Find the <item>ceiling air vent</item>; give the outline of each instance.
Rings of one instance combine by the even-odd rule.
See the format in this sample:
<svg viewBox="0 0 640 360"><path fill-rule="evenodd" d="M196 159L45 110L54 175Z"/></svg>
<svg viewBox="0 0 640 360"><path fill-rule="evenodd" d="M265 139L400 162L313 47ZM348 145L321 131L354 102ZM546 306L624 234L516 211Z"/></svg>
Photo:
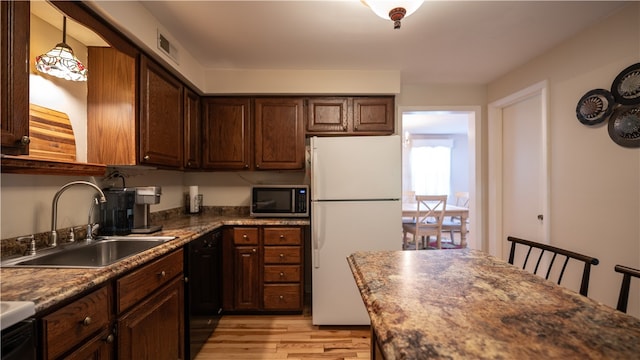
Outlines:
<svg viewBox="0 0 640 360"><path fill-rule="evenodd" d="M179 64L178 57L178 49L162 34L161 34L159 28L158 31L158 48L172 59L174 60L176 64Z"/></svg>

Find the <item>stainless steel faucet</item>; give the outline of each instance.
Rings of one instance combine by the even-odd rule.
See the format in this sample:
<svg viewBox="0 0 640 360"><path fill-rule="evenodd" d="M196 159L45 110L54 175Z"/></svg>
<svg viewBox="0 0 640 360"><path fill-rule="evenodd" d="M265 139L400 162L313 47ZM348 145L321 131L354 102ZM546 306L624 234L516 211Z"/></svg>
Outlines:
<svg viewBox="0 0 640 360"><path fill-rule="evenodd" d="M92 187L97 190L100 194L99 202L103 203L106 202L106 198L104 194L100 188L94 184L90 182L84 181L74 181L68 183L64 185L58 190L54 196L52 204L52 218L50 238L50 242L49 246L53 247L57 246L57 234L56 230L57 222L57 204L60 197L62 193L70 187L76 185L86 185Z"/></svg>

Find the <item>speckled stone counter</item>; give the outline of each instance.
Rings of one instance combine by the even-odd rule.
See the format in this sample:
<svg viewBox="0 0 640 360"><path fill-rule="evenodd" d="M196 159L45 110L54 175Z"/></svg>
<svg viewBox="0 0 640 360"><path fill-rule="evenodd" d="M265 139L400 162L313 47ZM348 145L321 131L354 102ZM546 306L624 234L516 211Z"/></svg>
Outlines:
<svg viewBox="0 0 640 360"><path fill-rule="evenodd" d="M132 269L183 246L192 240L208 232L226 225L238 226L278 225L290 226L301 225L309 225L309 218L294 219L257 218L243 217L229 217L207 214L198 215L181 215L162 220L163 230L152 235L162 236L176 236L177 238L106 267L101 268L79 269L27 268L0 268L0 300L7 301L33 301L35 305L36 315L55 305L125 273Z"/></svg>
<svg viewBox="0 0 640 360"><path fill-rule="evenodd" d="M358 252L348 257L348 261L370 317L373 331L372 339L376 339L385 360L404 359L640 359L640 320L554 284L480 251L464 249L460 250L400 251L394 252Z"/></svg>

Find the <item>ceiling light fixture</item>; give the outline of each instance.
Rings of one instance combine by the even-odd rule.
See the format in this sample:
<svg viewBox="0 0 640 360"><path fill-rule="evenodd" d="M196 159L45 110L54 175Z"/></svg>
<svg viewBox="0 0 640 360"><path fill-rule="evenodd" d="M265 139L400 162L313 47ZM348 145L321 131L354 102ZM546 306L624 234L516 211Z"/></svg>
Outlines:
<svg viewBox="0 0 640 360"><path fill-rule="evenodd" d="M87 69L77 58L74 54L70 46L66 44L66 17L63 17L63 35L62 42L57 44L55 47L46 53L36 57L36 69L40 72L68 80L77 81L87 81Z"/></svg>
<svg viewBox="0 0 640 360"><path fill-rule="evenodd" d="M391 19L394 23L394 29L399 29L401 26L401 20L414 13L422 4L424 0L361 0L361 2L370 8L375 14L384 19Z"/></svg>

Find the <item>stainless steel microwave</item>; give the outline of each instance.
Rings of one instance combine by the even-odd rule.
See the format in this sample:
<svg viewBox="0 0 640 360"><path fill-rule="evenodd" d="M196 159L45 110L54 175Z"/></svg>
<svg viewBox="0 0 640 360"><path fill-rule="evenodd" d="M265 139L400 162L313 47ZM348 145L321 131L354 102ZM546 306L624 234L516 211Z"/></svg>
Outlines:
<svg viewBox="0 0 640 360"><path fill-rule="evenodd" d="M251 198L250 215L256 217L309 217L309 189L307 185L254 185L251 189Z"/></svg>

